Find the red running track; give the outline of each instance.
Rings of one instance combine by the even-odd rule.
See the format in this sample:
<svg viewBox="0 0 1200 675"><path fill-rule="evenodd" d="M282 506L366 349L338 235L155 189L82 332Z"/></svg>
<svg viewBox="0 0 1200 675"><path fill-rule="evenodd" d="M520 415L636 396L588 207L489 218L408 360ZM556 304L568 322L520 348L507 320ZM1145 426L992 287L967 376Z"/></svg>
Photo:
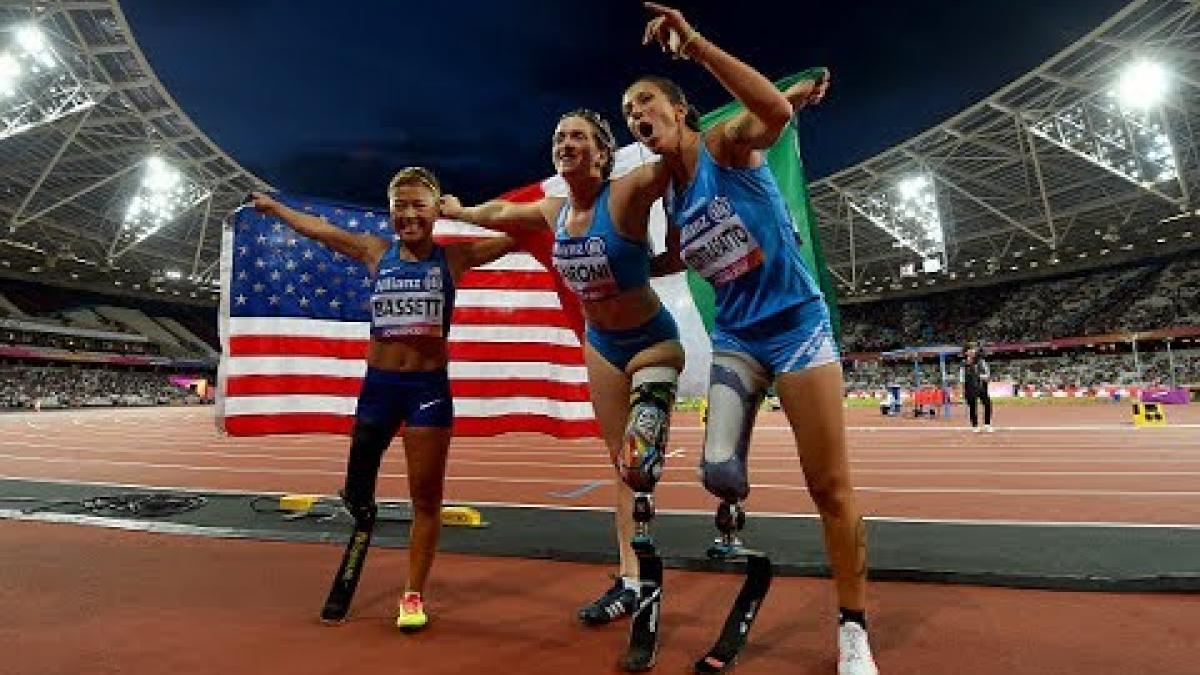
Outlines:
<svg viewBox="0 0 1200 675"><path fill-rule="evenodd" d="M973 434L962 428L963 420L886 419L869 409L850 410L848 435L854 479L864 510L869 516L914 519L1200 524L1200 405L1168 408L1170 426L1138 430L1131 425L1127 405L997 406L997 433ZM220 490L332 494L341 484L347 440L336 436L221 437L215 430L211 408L153 408L5 414L0 417L0 477L45 479ZM463 438L453 441L446 498L453 503L516 503L561 506L608 507L612 502L612 471L598 441L561 441L538 435L511 435L494 438ZM792 435L780 413L761 414L751 448L751 513L815 513L806 493ZM697 484L696 469L702 432L695 414L678 414L672 431L670 459L656 499L661 510L712 510L713 499ZM385 460L379 493L382 499L401 499L407 492L399 442Z"/></svg>
<svg viewBox="0 0 1200 675"><path fill-rule="evenodd" d="M432 675L518 670L529 675L613 673L628 628L625 622L597 630L582 629L571 617L574 606L605 583L606 566L441 554L428 590L434 620L428 631L406 637L389 627L406 553L385 548L374 554L347 627L322 629L314 619L340 547L156 535L41 523L5 522L0 527L0 595L12 620L0 627L0 672L48 675L170 672L174 675L412 671ZM999 408L1006 427L992 435L970 435L942 421L888 420L853 410L850 445L861 496L870 513L894 517L1020 519L1194 524L1200 521L1200 440L1193 411L1171 409L1173 428L1134 431L1120 418L1125 406ZM872 641L882 672L948 675L1193 673L1198 600L1192 595L1043 592L930 584L874 583L870 591ZM339 437L220 438L206 409L154 409L0 415L1 476L216 489L331 492L340 484L346 441ZM607 507L607 489L583 490L610 481L611 472L595 442L561 442L530 436L455 441L449 495L459 502L499 501ZM825 579L777 578L736 672L745 675L785 672L827 675L834 672L833 591ZM709 645L736 586L736 577L668 570L659 673L681 673ZM759 511L811 512L790 438L778 414L765 415L752 446L755 488L750 507ZM700 433L694 417L680 415L660 505L708 511L712 501L693 481ZM405 495L399 451L385 464L384 496Z"/></svg>
<svg viewBox="0 0 1200 675"><path fill-rule="evenodd" d="M290 543L222 540L15 521L0 526L0 595L5 601L6 620L0 626L0 672L33 675L112 675L168 673L172 675L288 675L520 673L524 675L605 675L615 673L629 623L584 629L571 615L583 596L606 584L604 566L440 554L428 591L432 621L427 631L407 636L391 627L391 613L404 575L405 551L386 549L373 553L347 626L322 628L315 618L341 547ZM1184 594L1118 594L1020 590L931 584L877 583L871 586L871 630L874 653L886 675L1127 675L1135 673L1194 674L1200 597ZM832 675L835 671L833 592L825 579L777 578L735 671L736 675ZM737 586L737 576L667 570L660 657L655 674L682 675L712 642Z"/></svg>

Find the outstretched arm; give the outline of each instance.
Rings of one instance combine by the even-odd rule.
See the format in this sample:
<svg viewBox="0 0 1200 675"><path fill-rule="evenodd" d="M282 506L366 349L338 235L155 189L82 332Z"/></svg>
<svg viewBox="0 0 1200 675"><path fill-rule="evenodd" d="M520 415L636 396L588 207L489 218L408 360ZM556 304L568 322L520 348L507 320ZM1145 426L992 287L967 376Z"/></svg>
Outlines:
<svg viewBox="0 0 1200 675"><path fill-rule="evenodd" d="M655 15L647 25L644 35L644 44L655 38L663 48L680 57L695 60L712 73L730 93L744 104L746 111L724 122L718 137L721 148L739 154L766 148L772 145L791 118L793 111L791 103L769 80L752 67L723 50L693 28L678 10L647 1L644 6Z"/></svg>
<svg viewBox="0 0 1200 675"><path fill-rule="evenodd" d="M386 250L388 243L383 239L369 235L356 234L343 230L320 218L291 208L263 193L253 192L250 195L250 204L256 211L283 221L301 235L315 240L336 251L373 267Z"/></svg>
<svg viewBox="0 0 1200 675"><path fill-rule="evenodd" d="M443 195L439 202L441 215L446 218L464 221L507 234L515 235L548 227L546 199L528 203L516 203L498 200L490 201L476 206L466 207L453 195Z"/></svg>

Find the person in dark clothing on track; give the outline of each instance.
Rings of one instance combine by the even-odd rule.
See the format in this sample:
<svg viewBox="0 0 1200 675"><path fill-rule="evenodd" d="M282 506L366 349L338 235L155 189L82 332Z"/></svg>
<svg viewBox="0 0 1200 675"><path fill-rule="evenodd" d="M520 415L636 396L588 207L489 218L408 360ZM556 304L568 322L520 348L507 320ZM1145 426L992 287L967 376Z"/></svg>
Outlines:
<svg viewBox="0 0 1200 675"><path fill-rule="evenodd" d="M984 410L984 425L981 431L994 432L991 424L992 416L992 403L988 390L988 386L991 378L990 367L982 357L978 346L970 343L963 351L963 362L959 370L959 382L963 387L965 400L968 406L970 423L974 432L979 433L981 429L978 424L977 402L982 402Z"/></svg>

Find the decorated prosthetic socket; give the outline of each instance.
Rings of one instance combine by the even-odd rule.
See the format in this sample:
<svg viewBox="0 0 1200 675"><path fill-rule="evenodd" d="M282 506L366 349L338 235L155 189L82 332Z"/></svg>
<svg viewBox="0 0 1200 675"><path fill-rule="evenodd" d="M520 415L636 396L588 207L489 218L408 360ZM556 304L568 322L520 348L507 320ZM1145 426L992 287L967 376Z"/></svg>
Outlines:
<svg viewBox="0 0 1200 675"><path fill-rule="evenodd" d="M709 550L711 557L726 557L737 554L741 546L739 535L745 524L745 514L740 504L749 494L747 464L748 446L755 419L764 397L768 382L767 372L757 361L743 354L732 352L715 352L710 377L708 412L702 464L703 485L707 490L722 501L716 512L716 525L720 535Z"/></svg>
<svg viewBox="0 0 1200 675"><path fill-rule="evenodd" d="M639 370L633 375L629 415L622 452L618 456L618 470L622 479L635 494L633 513L636 529L633 544L635 549L654 546L649 538L648 527L654 516L652 493L663 471L667 449L670 416L674 403L679 371L669 367L647 367Z"/></svg>
<svg viewBox="0 0 1200 675"><path fill-rule="evenodd" d="M650 367L639 370L633 375L629 414L622 451L618 457L618 469L623 481L636 493L652 492L662 473L665 459L671 411L674 405L677 386L678 371L668 367Z"/></svg>

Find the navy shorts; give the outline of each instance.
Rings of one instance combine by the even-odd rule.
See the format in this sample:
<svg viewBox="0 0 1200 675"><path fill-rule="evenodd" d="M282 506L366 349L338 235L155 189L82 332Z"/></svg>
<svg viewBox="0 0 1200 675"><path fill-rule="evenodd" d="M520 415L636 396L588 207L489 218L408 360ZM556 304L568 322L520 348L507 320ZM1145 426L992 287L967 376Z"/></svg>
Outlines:
<svg viewBox="0 0 1200 675"><path fill-rule="evenodd" d="M452 427L454 415L447 370L411 372L388 371L368 367L357 402L356 421L396 431L403 423L410 427Z"/></svg>
<svg viewBox="0 0 1200 675"><path fill-rule="evenodd" d="M660 306L658 313L643 325L631 329L617 330L604 330L588 325L586 331L587 342L610 363L619 369L624 370L631 360L643 350L665 341L679 341L678 328L673 317L666 308Z"/></svg>

